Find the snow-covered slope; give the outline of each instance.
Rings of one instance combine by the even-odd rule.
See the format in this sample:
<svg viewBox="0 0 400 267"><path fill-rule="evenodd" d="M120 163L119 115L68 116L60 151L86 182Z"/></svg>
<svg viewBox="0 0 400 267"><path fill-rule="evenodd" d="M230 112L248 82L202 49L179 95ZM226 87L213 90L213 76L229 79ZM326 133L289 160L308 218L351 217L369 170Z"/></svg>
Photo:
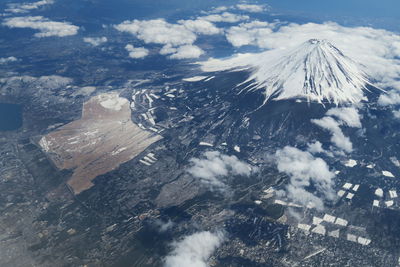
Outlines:
<svg viewBox="0 0 400 267"><path fill-rule="evenodd" d="M309 101L328 102L337 104L352 103L356 103L360 101L364 98L364 91L367 90L366 86L369 82L367 76L362 70L361 66L346 56L329 42L324 40L312 39L293 49L278 49L265 52L258 54L241 54L233 58L225 60L212 60L202 63L202 69L205 71L218 71L232 69L251 69L252 73L247 81L241 84L247 86L242 90L264 90L265 98L265 102L269 99L273 99L277 100L295 98L304 98Z"/></svg>

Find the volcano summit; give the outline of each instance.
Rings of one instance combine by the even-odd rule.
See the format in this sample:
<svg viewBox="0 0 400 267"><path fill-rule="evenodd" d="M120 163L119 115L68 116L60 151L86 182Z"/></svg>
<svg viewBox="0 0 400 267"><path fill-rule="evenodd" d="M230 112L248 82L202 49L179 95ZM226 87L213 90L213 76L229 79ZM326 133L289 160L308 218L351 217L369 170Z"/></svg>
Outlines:
<svg viewBox="0 0 400 267"><path fill-rule="evenodd" d="M360 101L364 98L364 91L368 90L366 86L371 84L367 76L362 69L362 66L345 55L337 48L326 40L312 39L292 49L279 49L271 50L258 54L240 54L233 58L222 60L213 59L201 64L204 71L241 70L247 69L251 71L250 77L238 86L244 86L241 92L264 90L265 99L264 104L270 99L278 100L296 98L302 98L321 103L326 102L336 104L356 103Z"/></svg>

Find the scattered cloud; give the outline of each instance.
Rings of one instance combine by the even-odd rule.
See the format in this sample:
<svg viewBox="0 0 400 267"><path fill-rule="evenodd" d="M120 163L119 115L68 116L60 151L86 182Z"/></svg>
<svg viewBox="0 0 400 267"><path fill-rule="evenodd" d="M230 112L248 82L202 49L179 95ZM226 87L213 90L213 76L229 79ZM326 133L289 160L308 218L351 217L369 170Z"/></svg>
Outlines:
<svg viewBox="0 0 400 267"><path fill-rule="evenodd" d="M226 38L233 46L238 47L246 45L250 45L263 46L262 41L263 43L266 36L272 33L275 24L272 23L257 21L258 20L247 23L242 23L237 26L234 26L228 29L226 33Z"/></svg>
<svg viewBox="0 0 400 267"><path fill-rule="evenodd" d="M213 8L210 12L207 13L220 13L228 10L230 8L226 6L220 6L218 7Z"/></svg>
<svg viewBox="0 0 400 267"><path fill-rule="evenodd" d="M170 220L166 221L167 222L160 220L162 219L156 219L154 222L155 226L159 229L157 230L162 233L167 231L174 227L174 222Z"/></svg>
<svg viewBox="0 0 400 267"><path fill-rule="evenodd" d="M207 262L209 258L213 253L223 242L225 238L223 232L219 232L213 233L208 231L204 231L189 235L178 241L173 243L173 250L164 260L165 267L205 267L209 266Z"/></svg>
<svg viewBox="0 0 400 267"><path fill-rule="evenodd" d="M349 127L356 128L360 128L362 127L360 115L355 107L343 107L339 108L332 108L328 110L323 118L319 119L312 119L311 122L326 130L327 130L332 134L331 141L337 148L341 149L346 152L352 152L353 148L350 139L346 137L340 127L343 125ZM318 149L315 145L310 149ZM338 119L336 121L334 117Z"/></svg>
<svg viewBox="0 0 400 267"><path fill-rule="evenodd" d="M105 37L86 37L82 39L84 40L84 42L91 44L93 46L98 46L107 42L109 40Z"/></svg>
<svg viewBox="0 0 400 267"><path fill-rule="evenodd" d="M195 20L179 20L178 23L182 25L187 29L197 34L210 35L218 34L222 31L211 22L203 19L197 19Z"/></svg>
<svg viewBox="0 0 400 267"><path fill-rule="evenodd" d="M168 44L175 47L181 45L192 44L197 38L196 34L189 30L184 25L178 24L171 24L162 19L157 19L155 20L147 20L142 21L138 20L129 21L125 21L122 23L115 26L118 31L130 33L146 43L164 44Z"/></svg>
<svg viewBox="0 0 400 267"><path fill-rule="evenodd" d="M166 45L165 45L161 48L159 53L162 55L168 55L173 54L177 52L177 48L172 46L173 45L168 44Z"/></svg>
<svg viewBox="0 0 400 267"><path fill-rule="evenodd" d="M322 143L318 141L313 142L315 143L309 143L307 147L307 151L314 155L315 154L324 154L330 157L333 157L334 155L331 151L327 150L326 150L322 147Z"/></svg>
<svg viewBox="0 0 400 267"><path fill-rule="evenodd" d="M324 117L320 119L312 119L311 122L317 125L322 128L327 130L331 133L332 137L331 138L331 142L336 145L336 147L340 148L346 152L352 152L353 148L352 144L349 138L344 135L340 127L340 125L334 118L327 116Z"/></svg>
<svg viewBox="0 0 400 267"><path fill-rule="evenodd" d="M326 115L335 117L339 119L344 125L355 128L360 128L362 127L361 122L360 115L355 107L344 107L340 108L331 108L331 109L327 111Z"/></svg>
<svg viewBox="0 0 400 267"><path fill-rule="evenodd" d="M13 56L9 56L11 57L0 58L0 64L6 64L11 62L15 62L19 60L15 57Z"/></svg>
<svg viewBox="0 0 400 267"><path fill-rule="evenodd" d="M400 119L400 110L395 110L394 109L393 114L396 119Z"/></svg>
<svg viewBox="0 0 400 267"><path fill-rule="evenodd" d="M237 175L248 176L255 170L250 165L246 163L241 161L235 156L230 156L222 154L217 151L209 151L205 152L203 156L199 158L193 158L190 160L191 166L188 170L188 172L195 177L200 179L201 182L211 187L216 189L223 190L227 187L223 180L223 178L229 175Z"/></svg>
<svg viewBox="0 0 400 267"><path fill-rule="evenodd" d="M250 18L247 16L242 16L230 13L228 10L235 11L247 12L252 13L258 13L270 10L269 6L264 4L262 5L241 3L243 4L239 4L230 6L222 6L216 7L207 12L202 12L207 14L211 14L226 13L222 16L227 20L223 22L227 22L232 23L242 20L246 20ZM221 17L217 17L211 16L213 17L209 17L216 22L220 22L224 19L219 18ZM234 15L238 17L234 17L231 15ZM237 19L232 19L235 18Z"/></svg>
<svg viewBox="0 0 400 267"><path fill-rule="evenodd" d="M262 12L268 9L267 8L265 5L247 4L237 4L236 7L237 9L249 12L258 13Z"/></svg>
<svg viewBox="0 0 400 267"><path fill-rule="evenodd" d="M134 47L133 45L129 44L125 46L125 48L129 53L129 57L132 58L137 59L146 57L149 53L149 50L143 47Z"/></svg>
<svg viewBox="0 0 400 267"><path fill-rule="evenodd" d="M68 22L60 22L52 21L48 19L41 16L29 16L25 17L18 17L8 18L4 20L3 25L7 26L11 28L29 28L34 29L40 31L33 36L37 37L46 37L55 36L62 37L74 35L78 34L79 27L72 24Z"/></svg>
<svg viewBox="0 0 400 267"><path fill-rule="evenodd" d="M286 196L294 202L307 206L312 206L320 210L324 209L324 200L333 200L337 197L333 188L335 174L329 170L329 166L327 164L322 158L314 157L311 153L300 150L294 147L287 146L276 151L275 155L278 171L285 173L290 176L290 182L286 188ZM318 195L308 191L307 188L312 185L315 186Z"/></svg>
<svg viewBox="0 0 400 267"><path fill-rule="evenodd" d="M395 106L400 105L400 91L398 90L393 90L385 94L381 94L378 100L378 104L382 106ZM400 119L400 110L393 110L392 112L394 116L396 119Z"/></svg>
<svg viewBox="0 0 400 267"><path fill-rule="evenodd" d="M198 34L209 35L216 34L221 31L212 23L203 19L189 20L181 20L176 24L169 23L162 19L156 19L158 20L138 21L140 20L126 21L114 27L119 31L130 33L146 43L152 43L164 45L160 50L160 54L167 55L172 59L179 59L198 58L205 52L200 48L193 44L196 40Z"/></svg>
<svg viewBox="0 0 400 267"><path fill-rule="evenodd" d="M378 100L378 104L382 106L384 106L395 105L400 104L400 93L397 92L393 90L386 94L381 94Z"/></svg>
<svg viewBox="0 0 400 267"><path fill-rule="evenodd" d="M52 0L43 0L39 1L31 3L11 3L6 6L9 8L5 9L6 12L17 13L26 13L32 10L37 9L43 6L52 4L55 2Z"/></svg>
<svg viewBox="0 0 400 267"><path fill-rule="evenodd" d="M184 59L197 58L201 56L204 52L202 49L197 46L193 45L185 45L177 47L173 47L173 46L167 44L160 49L159 53L162 55L169 55L169 58L174 59Z"/></svg>
<svg viewBox="0 0 400 267"><path fill-rule="evenodd" d="M240 21L244 21L249 19L250 17L246 15L241 15L235 14L228 12L224 12L220 14L213 14L201 17L199 17L199 19L208 20L206 21L214 22L218 22L235 23Z"/></svg>
<svg viewBox="0 0 400 267"><path fill-rule="evenodd" d="M316 141L316 142L308 144L308 149L306 150L313 154L319 153L323 153L325 151L322 146L322 143L318 141Z"/></svg>
<svg viewBox="0 0 400 267"><path fill-rule="evenodd" d="M197 58L201 56L204 52L204 51L197 46L193 45L184 45L174 49L174 51L170 57L172 59L184 59Z"/></svg>

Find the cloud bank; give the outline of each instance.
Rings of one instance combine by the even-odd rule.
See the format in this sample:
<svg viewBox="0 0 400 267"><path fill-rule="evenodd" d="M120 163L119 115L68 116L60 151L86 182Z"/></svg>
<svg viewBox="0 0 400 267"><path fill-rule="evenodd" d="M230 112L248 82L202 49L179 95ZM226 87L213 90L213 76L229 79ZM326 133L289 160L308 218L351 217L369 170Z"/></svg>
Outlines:
<svg viewBox="0 0 400 267"><path fill-rule="evenodd" d="M55 36L62 37L74 35L78 34L79 27L72 24L68 22L60 22L52 21L48 19L41 16L29 16L25 17L18 17L8 18L4 20L3 25L12 28L29 28L40 31L34 34L35 37L46 37Z"/></svg>
<svg viewBox="0 0 400 267"><path fill-rule="evenodd" d="M185 237L177 242L173 243L173 250L164 260L165 267L205 267L209 266L207 262L209 258L216 249L221 245L225 238L223 233L221 232L212 233L208 231L203 231Z"/></svg>
<svg viewBox="0 0 400 267"><path fill-rule="evenodd" d="M203 156L199 158L194 158L190 159L191 167L187 171L193 176L200 179L201 182L212 188L223 190L227 187L223 180L223 178L229 175L236 175L249 176L254 170L250 165L246 163L241 161L235 156L230 156L222 154L217 151L209 151L205 152Z"/></svg>

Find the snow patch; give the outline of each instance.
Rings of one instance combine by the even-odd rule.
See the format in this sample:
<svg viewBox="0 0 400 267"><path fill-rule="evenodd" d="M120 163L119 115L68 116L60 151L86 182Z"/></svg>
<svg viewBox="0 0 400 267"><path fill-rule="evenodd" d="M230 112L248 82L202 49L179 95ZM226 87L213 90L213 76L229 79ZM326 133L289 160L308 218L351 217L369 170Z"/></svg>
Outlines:
<svg viewBox="0 0 400 267"><path fill-rule="evenodd" d="M190 82L195 82L203 80L207 78L209 76L193 76L195 77L186 78L182 79L183 81Z"/></svg>
<svg viewBox="0 0 400 267"><path fill-rule="evenodd" d="M357 165L357 161L352 159L348 160L344 165L347 167L350 167L351 168Z"/></svg>
<svg viewBox="0 0 400 267"><path fill-rule="evenodd" d="M222 60L213 59L206 62L201 63L203 71L215 71L239 69L247 69L252 71L251 77L242 84L249 84L244 90L251 91L260 90L264 91L265 99L264 104L270 99L278 100L296 98L304 98L310 101L336 103L334 104L353 103L357 103L364 99L364 91L367 91L366 85L370 83L365 73L361 70L360 65L355 62L326 40L310 39L301 45L293 49L277 49L271 50L258 54L240 54L233 58Z"/></svg>
<svg viewBox="0 0 400 267"><path fill-rule="evenodd" d="M380 188L379 188L375 190L375 195L379 197L383 197L383 190Z"/></svg>
<svg viewBox="0 0 400 267"><path fill-rule="evenodd" d="M382 173L384 176L394 178L395 176L389 171L382 171Z"/></svg>
<svg viewBox="0 0 400 267"><path fill-rule="evenodd" d="M101 106L107 109L113 110L116 111L120 111L123 106L128 103L128 100L124 98L120 97L115 93L111 94L104 94L99 96L100 98L100 102Z"/></svg>

